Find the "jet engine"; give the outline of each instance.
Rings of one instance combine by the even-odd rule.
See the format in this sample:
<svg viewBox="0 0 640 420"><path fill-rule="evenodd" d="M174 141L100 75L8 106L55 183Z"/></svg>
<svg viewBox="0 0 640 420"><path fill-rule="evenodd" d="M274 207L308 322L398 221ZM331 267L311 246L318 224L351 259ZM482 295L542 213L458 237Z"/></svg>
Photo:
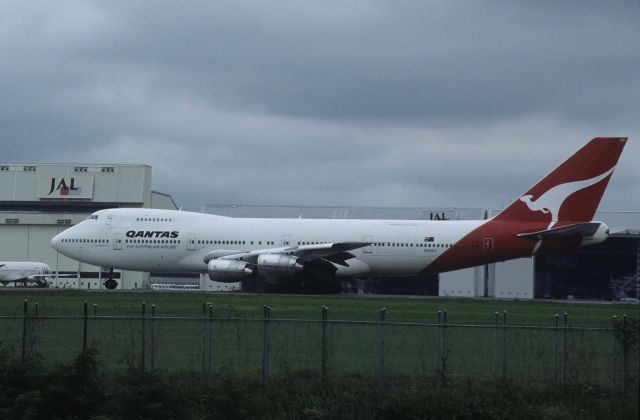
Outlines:
<svg viewBox="0 0 640 420"><path fill-rule="evenodd" d="M208 272L209 278L213 281L228 283L239 282L244 280L248 277L252 275L253 271L249 268L248 263L241 261L214 259L209 261L208 266Z"/></svg>
<svg viewBox="0 0 640 420"><path fill-rule="evenodd" d="M258 272L263 275L268 276L282 277L283 276L290 276L302 272L303 266L296 257L278 254L260 254L257 261Z"/></svg>
<svg viewBox="0 0 640 420"><path fill-rule="evenodd" d="M38 288L39 287L44 288L51 286L53 282L52 281L50 278L39 278L36 280Z"/></svg>

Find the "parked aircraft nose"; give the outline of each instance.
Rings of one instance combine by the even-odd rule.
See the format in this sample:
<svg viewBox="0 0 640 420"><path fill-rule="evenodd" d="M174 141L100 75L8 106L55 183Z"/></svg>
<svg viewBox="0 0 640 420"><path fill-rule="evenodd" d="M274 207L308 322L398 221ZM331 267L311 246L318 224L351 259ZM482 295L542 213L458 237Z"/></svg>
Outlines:
<svg viewBox="0 0 640 420"><path fill-rule="evenodd" d="M61 235L63 234L59 234L55 236L54 236L50 242L51 247L55 249L56 251L60 252L61 250L60 248L62 240Z"/></svg>

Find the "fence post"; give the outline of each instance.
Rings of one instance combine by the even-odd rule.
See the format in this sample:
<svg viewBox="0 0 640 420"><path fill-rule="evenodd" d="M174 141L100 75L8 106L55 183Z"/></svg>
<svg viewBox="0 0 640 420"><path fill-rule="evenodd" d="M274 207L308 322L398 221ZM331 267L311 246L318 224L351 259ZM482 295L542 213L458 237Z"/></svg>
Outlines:
<svg viewBox="0 0 640 420"><path fill-rule="evenodd" d="M88 318L88 305L86 299L83 304L83 336L82 347L82 351L85 352L87 347L87 340Z"/></svg>
<svg viewBox="0 0 640 420"><path fill-rule="evenodd" d="M379 361L378 384L379 388L384 388L384 330L384 326L386 315L386 308L384 307L380 310L379 329Z"/></svg>
<svg viewBox="0 0 640 420"><path fill-rule="evenodd" d="M442 337L441 344L442 342L441 359L441 376L442 374L441 380L442 386L445 387L447 382L446 379L446 372L447 350L447 311L443 309L442 318L442 326L441 331Z"/></svg>
<svg viewBox="0 0 640 420"><path fill-rule="evenodd" d="M207 344L206 335L207 331L207 327L206 312L207 306L206 302L203 302L202 307L202 323L201 334L202 338L201 357L201 371L200 376L201 384L204 384L205 380L206 360Z"/></svg>
<svg viewBox="0 0 640 420"><path fill-rule="evenodd" d="M38 338L37 333L38 335L39 319L39 306L37 302L34 305L35 313L35 317L32 323L31 347L31 353L32 355L37 353Z"/></svg>
<svg viewBox="0 0 640 420"><path fill-rule="evenodd" d="M97 340L97 305L95 302L93 305L93 341L94 345Z"/></svg>
<svg viewBox="0 0 640 420"><path fill-rule="evenodd" d="M141 306L141 366L141 370L144 371L145 369L145 364L146 342L146 305L145 301L142 301Z"/></svg>
<svg viewBox="0 0 640 420"><path fill-rule="evenodd" d="M498 311L494 312L494 325L493 348L493 369L494 385L497 384L497 339L499 320L499 316Z"/></svg>
<svg viewBox="0 0 640 420"><path fill-rule="evenodd" d="M616 351L617 353L616 343L615 328L616 326L617 316L613 316L612 319L612 358L611 381L611 389L612 397L616 397L616 370L617 364Z"/></svg>
<svg viewBox="0 0 640 420"><path fill-rule="evenodd" d="M637 397L640 402L640 361L636 364L637 366L636 378L637 392L638 394ZM636 320L636 334L638 334L639 340L640 342L640 318L639 316ZM639 251L640 249L640 240L638 240ZM640 294L637 296L640 297ZM639 350L640 352L640 347Z"/></svg>
<svg viewBox="0 0 640 420"><path fill-rule="evenodd" d="M24 367L26 360L26 345L27 333L28 311L28 301L29 300L25 299L23 305L23 324L22 339L21 362Z"/></svg>
<svg viewBox="0 0 640 420"><path fill-rule="evenodd" d="M507 311L503 311L503 319L502 352L502 372L503 380L506 380L507 374L507 317Z"/></svg>
<svg viewBox="0 0 640 420"><path fill-rule="evenodd" d="M568 323L568 313L564 311L563 318L563 334L562 357L562 364L561 383L562 387L566 385L566 376L568 353L567 331Z"/></svg>
<svg viewBox="0 0 640 420"><path fill-rule="evenodd" d="M628 318L625 313L623 316L623 395L627 396L626 395L627 391L628 375L628 363L629 349L628 322Z"/></svg>
<svg viewBox="0 0 640 420"><path fill-rule="evenodd" d="M213 306L211 303L208 305L209 311L209 318L208 327L209 325L208 334L208 377L210 382L213 382L215 378L213 372L213 351L214 353L213 346Z"/></svg>
<svg viewBox="0 0 640 420"><path fill-rule="evenodd" d="M155 358L156 336L156 305L152 303L151 308L151 332L150 355L150 367L152 371L155 370Z"/></svg>
<svg viewBox="0 0 640 420"><path fill-rule="evenodd" d="M438 310L437 313L436 339L436 388L440 387L441 375L441 332L440 332L442 321L442 311Z"/></svg>
<svg viewBox="0 0 640 420"><path fill-rule="evenodd" d="M558 361L559 339L559 314L555 314L554 341L554 383L557 384L559 383L558 365L559 365Z"/></svg>
<svg viewBox="0 0 640 420"><path fill-rule="evenodd" d="M269 369L269 333L270 311L270 306L264 304L264 319L263 342L263 346L262 369L262 378L265 383L268 381Z"/></svg>
<svg viewBox="0 0 640 420"><path fill-rule="evenodd" d="M322 378L326 380L327 374L328 350L328 306L322 306L322 349L321 370Z"/></svg>

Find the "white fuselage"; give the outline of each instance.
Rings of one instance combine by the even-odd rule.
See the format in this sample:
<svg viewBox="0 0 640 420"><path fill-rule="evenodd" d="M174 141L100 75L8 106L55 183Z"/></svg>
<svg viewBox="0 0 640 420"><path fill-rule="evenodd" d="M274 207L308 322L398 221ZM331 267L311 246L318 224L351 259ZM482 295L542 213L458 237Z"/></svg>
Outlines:
<svg viewBox="0 0 640 420"><path fill-rule="evenodd" d="M88 219L56 236L51 245L60 252L72 258L95 265L121 269L159 272L192 271L207 272L207 265L203 259L204 255L215 250L230 250L245 252L291 246L344 242L362 242L372 244L350 251L362 264L351 270L338 271L335 275L400 276L417 275L446 250L485 221L419 221L316 219L268 219L234 218L180 211L149 209L110 209L97 212Z"/></svg>

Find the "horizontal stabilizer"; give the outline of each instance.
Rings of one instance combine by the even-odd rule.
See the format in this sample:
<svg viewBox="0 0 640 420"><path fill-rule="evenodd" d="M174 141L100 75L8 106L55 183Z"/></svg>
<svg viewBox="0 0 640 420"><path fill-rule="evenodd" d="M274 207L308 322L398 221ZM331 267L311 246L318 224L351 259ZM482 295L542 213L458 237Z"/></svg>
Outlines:
<svg viewBox="0 0 640 420"><path fill-rule="evenodd" d="M543 239L548 240L560 240L578 236L583 237L589 237L594 236L602 224L599 222L588 222L586 223L580 223L552 229L526 233L521 233L517 235L519 238L537 240Z"/></svg>

